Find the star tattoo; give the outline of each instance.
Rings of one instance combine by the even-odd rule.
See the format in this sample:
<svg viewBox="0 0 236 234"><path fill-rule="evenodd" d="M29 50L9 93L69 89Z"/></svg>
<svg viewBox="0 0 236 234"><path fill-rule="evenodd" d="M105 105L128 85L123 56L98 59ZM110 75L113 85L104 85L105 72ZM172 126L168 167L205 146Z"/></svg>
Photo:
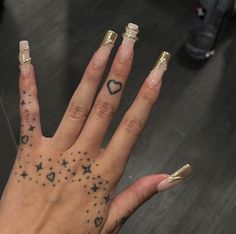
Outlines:
<svg viewBox="0 0 236 234"><path fill-rule="evenodd" d="M68 160L67 162L64 158L61 164L62 166L66 167L67 163L68 165Z"/></svg>
<svg viewBox="0 0 236 234"><path fill-rule="evenodd" d="M111 200L109 193L108 195L103 197L105 201L105 205L106 204Z"/></svg>
<svg viewBox="0 0 236 234"><path fill-rule="evenodd" d="M32 131L36 128L33 126L31 124L28 130L28 131Z"/></svg>
<svg viewBox="0 0 236 234"><path fill-rule="evenodd" d="M98 188L96 184L95 183L91 189L92 190L95 192L99 189L99 186Z"/></svg>
<svg viewBox="0 0 236 234"><path fill-rule="evenodd" d="M22 106L26 104L24 100L22 100L21 103Z"/></svg>
<svg viewBox="0 0 236 234"><path fill-rule="evenodd" d="M35 165L37 172L43 169L42 164L42 162L39 163L41 164Z"/></svg>
<svg viewBox="0 0 236 234"><path fill-rule="evenodd" d="M19 176L22 176L25 180L26 175L27 177L28 175L24 170L23 173Z"/></svg>
<svg viewBox="0 0 236 234"><path fill-rule="evenodd" d="M90 173L91 173L91 165L87 166L82 165L82 167L84 170L83 174Z"/></svg>

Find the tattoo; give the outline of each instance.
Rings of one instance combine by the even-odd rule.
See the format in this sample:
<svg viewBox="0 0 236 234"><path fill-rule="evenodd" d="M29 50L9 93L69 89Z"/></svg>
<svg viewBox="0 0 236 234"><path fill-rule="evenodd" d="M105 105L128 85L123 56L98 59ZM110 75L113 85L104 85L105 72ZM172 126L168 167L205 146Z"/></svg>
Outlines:
<svg viewBox="0 0 236 234"><path fill-rule="evenodd" d="M97 217L94 222L95 222L95 226L98 227L103 223L103 217Z"/></svg>
<svg viewBox="0 0 236 234"><path fill-rule="evenodd" d="M111 200L109 193L108 195L103 197L105 201L105 205L106 204Z"/></svg>
<svg viewBox="0 0 236 234"><path fill-rule="evenodd" d="M110 94L113 95L119 92L122 88L122 83L115 80L109 80L107 84L107 87Z"/></svg>
<svg viewBox="0 0 236 234"><path fill-rule="evenodd" d="M26 104L24 100L22 100L21 103L22 106Z"/></svg>
<svg viewBox="0 0 236 234"><path fill-rule="evenodd" d="M27 135L24 135L23 137L22 135L20 139L22 144L26 144L28 142L29 138Z"/></svg>
<svg viewBox="0 0 236 234"><path fill-rule="evenodd" d="M35 165L37 172L43 169L42 164L42 162L39 163L41 164Z"/></svg>
<svg viewBox="0 0 236 234"><path fill-rule="evenodd" d="M50 172L47 176L47 179L51 182L53 182L55 178L55 173L54 172Z"/></svg>
<svg viewBox="0 0 236 234"><path fill-rule="evenodd" d="M98 185L94 184L92 188L90 189L94 191L92 192L95 192L100 188L96 186Z"/></svg>
<svg viewBox="0 0 236 234"><path fill-rule="evenodd" d="M101 227L104 222L104 218L107 211L107 205L111 199L108 189L108 181L103 178L100 174L95 174L93 169L99 167L98 162L89 156L87 152L78 151L65 154L58 154L58 156L52 155L48 156L44 155L37 155L37 159L40 160L33 163L30 158L34 159L36 156L31 154L27 149L25 154L24 152L19 156L20 163L14 172L17 183L26 182L31 182L36 186L49 187L53 188L62 183L71 183L72 186L77 186L84 191L84 195L88 197L92 201L90 207L86 207L84 210L85 221L91 228L90 233L94 229ZM20 140L26 144L31 136L23 135ZM28 126L28 131L35 130L33 125ZM60 156L60 160L56 158ZM23 166L27 165L27 167Z"/></svg>
<svg viewBox="0 0 236 234"><path fill-rule="evenodd" d="M68 163L68 160L67 162L64 158L61 164L63 167L64 165L65 169Z"/></svg>
<svg viewBox="0 0 236 234"><path fill-rule="evenodd" d="M93 173L91 171L91 165L87 166L82 165L82 167L84 170L83 174L89 173Z"/></svg>
<svg viewBox="0 0 236 234"><path fill-rule="evenodd" d="M29 176L28 175L24 170L23 173L19 176L22 176L25 180L25 177Z"/></svg>
<svg viewBox="0 0 236 234"><path fill-rule="evenodd" d="M33 126L31 124L28 130L28 131L32 131L36 128Z"/></svg>

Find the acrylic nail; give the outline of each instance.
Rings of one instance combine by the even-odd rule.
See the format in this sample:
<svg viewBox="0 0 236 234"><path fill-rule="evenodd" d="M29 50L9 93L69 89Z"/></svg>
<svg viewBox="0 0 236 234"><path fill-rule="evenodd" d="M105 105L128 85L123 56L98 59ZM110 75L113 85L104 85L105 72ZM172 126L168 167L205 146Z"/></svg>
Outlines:
<svg viewBox="0 0 236 234"><path fill-rule="evenodd" d="M21 41L20 40L19 47L19 57L20 69L23 75L26 77L30 76L31 72L31 60L30 53L29 42L25 40Z"/></svg>
<svg viewBox="0 0 236 234"><path fill-rule="evenodd" d="M135 24L131 23L130 23L126 26L126 30L124 34L123 32L123 39L122 44L119 50L119 58L121 63L125 63L129 61L131 58L134 45L137 40L138 40L137 35L139 32L139 26Z"/></svg>
<svg viewBox="0 0 236 234"><path fill-rule="evenodd" d="M117 38L117 34L113 31L112 30L108 30L105 35L103 39L99 49L96 52L93 59L93 67L96 69L104 67L109 57L111 51L114 45Z"/></svg>
<svg viewBox="0 0 236 234"><path fill-rule="evenodd" d="M163 51L157 60L154 66L153 70L152 70L147 78L147 80L149 87L154 88L158 86L159 85L162 78L163 74L167 69L168 64L171 58L171 56L169 52Z"/></svg>
<svg viewBox="0 0 236 234"><path fill-rule="evenodd" d="M174 173L169 176L161 182L158 184L157 189L159 192L167 190L182 182L192 173L192 169L190 165L188 164L187 164L181 168Z"/></svg>

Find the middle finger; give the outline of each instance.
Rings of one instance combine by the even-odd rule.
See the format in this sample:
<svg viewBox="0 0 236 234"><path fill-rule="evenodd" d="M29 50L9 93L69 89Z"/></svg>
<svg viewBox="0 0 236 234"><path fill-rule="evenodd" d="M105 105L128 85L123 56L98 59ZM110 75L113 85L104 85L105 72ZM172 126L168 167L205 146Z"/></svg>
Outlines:
<svg viewBox="0 0 236 234"><path fill-rule="evenodd" d="M114 114L117 109L121 99L124 85L128 77L131 67L133 59L133 49L134 45L137 40L137 35L139 31L137 25L129 23L123 36L123 41L120 47L112 65L110 72L107 79L102 88L96 99L95 103L85 124L83 129L75 144L75 148L80 143L87 145L88 143L96 147L100 148L105 134Z"/></svg>

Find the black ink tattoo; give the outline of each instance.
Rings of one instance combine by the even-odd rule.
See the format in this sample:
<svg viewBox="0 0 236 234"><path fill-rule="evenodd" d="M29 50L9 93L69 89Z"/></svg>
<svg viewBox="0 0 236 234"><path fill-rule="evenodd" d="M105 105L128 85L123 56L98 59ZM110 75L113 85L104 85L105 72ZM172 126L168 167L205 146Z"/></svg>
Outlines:
<svg viewBox="0 0 236 234"><path fill-rule="evenodd" d="M22 106L26 104L24 100L22 100L21 103Z"/></svg>
<svg viewBox="0 0 236 234"><path fill-rule="evenodd" d="M27 135L24 135L23 137L22 135L20 139L22 144L26 144L28 142L29 138Z"/></svg>
<svg viewBox="0 0 236 234"><path fill-rule="evenodd" d="M98 227L103 223L103 217L97 217L94 222L95 222L95 226Z"/></svg>
<svg viewBox="0 0 236 234"><path fill-rule="evenodd" d="M111 200L109 193L108 195L103 197L105 201L105 205L106 204Z"/></svg>
<svg viewBox="0 0 236 234"><path fill-rule="evenodd" d="M99 189L99 186L98 188L96 184L95 183L91 189L92 190L95 192Z"/></svg>
<svg viewBox="0 0 236 234"><path fill-rule="evenodd" d="M114 80L109 80L107 84L108 90L111 95L118 93L122 88L122 83Z"/></svg>
<svg viewBox="0 0 236 234"><path fill-rule="evenodd" d="M82 167L84 170L83 174L90 173L91 173L91 165L87 166L82 165Z"/></svg>
<svg viewBox="0 0 236 234"><path fill-rule="evenodd" d="M32 131L36 128L33 126L31 124L28 130L28 131Z"/></svg>
<svg viewBox="0 0 236 234"><path fill-rule="evenodd" d="M64 158L61 164L63 167L64 165L65 169L68 163L68 160L67 162Z"/></svg>
<svg viewBox="0 0 236 234"><path fill-rule="evenodd" d="M53 182L55 178L55 173L54 172L50 172L47 176L47 179L51 182Z"/></svg>
<svg viewBox="0 0 236 234"><path fill-rule="evenodd" d="M35 165L36 169L37 172L43 169L42 164L42 162L39 163L41 164Z"/></svg>
<svg viewBox="0 0 236 234"><path fill-rule="evenodd" d="M25 180L25 177L29 176L28 175L24 170L23 173L19 176L22 176Z"/></svg>

